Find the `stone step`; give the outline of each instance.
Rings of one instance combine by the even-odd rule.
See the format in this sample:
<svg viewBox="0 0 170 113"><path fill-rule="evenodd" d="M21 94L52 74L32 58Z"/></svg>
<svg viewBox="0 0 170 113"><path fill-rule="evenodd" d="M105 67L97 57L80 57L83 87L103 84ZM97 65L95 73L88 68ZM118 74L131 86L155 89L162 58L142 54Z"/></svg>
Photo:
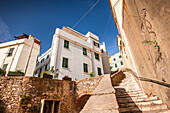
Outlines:
<svg viewBox="0 0 170 113"><path fill-rule="evenodd" d="M125 98L117 98L118 103L125 103L134 102L132 103L137 102L144 102L151 101L158 100L158 97L156 96L154 97L141 98L137 97L139 98L133 98L129 97Z"/></svg>
<svg viewBox="0 0 170 113"><path fill-rule="evenodd" d="M144 92L142 93L116 93L117 98L118 97L125 96L139 96L146 95Z"/></svg>
<svg viewBox="0 0 170 113"><path fill-rule="evenodd" d="M143 91L141 89L137 90L125 91L125 89L121 88L123 89L117 88L115 88L116 92L127 93L131 93Z"/></svg>
<svg viewBox="0 0 170 113"><path fill-rule="evenodd" d="M145 93L143 91L133 92L127 92L129 93L125 92L122 92L116 91L116 95L124 95L128 94L129 95L136 94Z"/></svg>
<svg viewBox="0 0 170 113"><path fill-rule="evenodd" d="M137 95L138 94L134 95L116 95L117 98L130 98L128 97L135 98L147 98L148 97L144 92L143 94Z"/></svg>
<svg viewBox="0 0 170 113"><path fill-rule="evenodd" d="M125 103L119 104L120 109L122 107L131 107L135 106L148 105L154 105L158 104L158 105L162 104L162 101L160 100L154 100L150 101L144 101L138 102L132 103L134 102L130 103Z"/></svg>
<svg viewBox="0 0 170 113"><path fill-rule="evenodd" d="M151 111L162 110L166 110L167 109L167 105L163 104L159 105L146 105L140 106L136 107L138 106L133 107L129 107L119 108L119 110L121 113L124 112L131 112L144 111L149 111L147 112Z"/></svg>
<svg viewBox="0 0 170 113"><path fill-rule="evenodd" d="M147 111L142 112L144 113L170 113L170 110L166 109L167 110L161 110L157 111L159 110ZM137 112L136 112L134 113L139 113ZM141 112L140 111L140 113L141 113Z"/></svg>

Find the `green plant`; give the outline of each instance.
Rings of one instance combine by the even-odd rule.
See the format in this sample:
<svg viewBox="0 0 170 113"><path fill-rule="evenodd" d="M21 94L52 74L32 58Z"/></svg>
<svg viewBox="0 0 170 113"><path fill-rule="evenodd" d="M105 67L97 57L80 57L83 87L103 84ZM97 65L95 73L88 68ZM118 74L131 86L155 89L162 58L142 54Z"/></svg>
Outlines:
<svg viewBox="0 0 170 113"><path fill-rule="evenodd" d="M0 74L5 75L6 74L6 70L4 70L0 68Z"/></svg>
<svg viewBox="0 0 170 113"><path fill-rule="evenodd" d="M21 72L23 71L19 70L14 71L16 72L23 73Z"/></svg>
<svg viewBox="0 0 170 113"><path fill-rule="evenodd" d="M37 110L37 106L34 106L30 108L30 112L38 111Z"/></svg>
<svg viewBox="0 0 170 113"><path fill-rule="evenodd" d="M68 75L65 75L64 78L69 78Z"/></svg>
<svg viewBox="0 0 170 113"><path fill-rule="evenodd" d="M58 78L58 75L60 74L56 73L56 76L55 74L54 78Z"/></svg>
<svg viewBox="0 0 170 113"><path fill-rule="evenodd" d="M32 100L31 99L29 95L24 95L21 97L20 104L20 105L22 108L27 107L28 103Z"/></svg>
<svg viewBox="0 0 170 113"><path fill-rule="evenodd" d="M52 90L55 88L53 86L49 86L49 89Z"/></svg>
<svg viewBox="0 0 170 113"><path fill-rule="evenodd" d="M89 74L91 78L92 76L93 78L93 72L92 72Z"/></svg>
<svg viewBox="0 0 170 113"><path fill-rule="evenodd" d="M41 75L40 73L41 77L45 74L48 75L51 75L45 71L43 71L42 73L41 71Z"/></svg>
<svg viewBox="0 0 170 113"><path fill-rule="evenodd" d="M145 40L141 43L149 43L150 45L153 44L155 48L156 47L159 47L158 42L155 41L157 40L153 41L149 40Z"/></svg>
<svg viewBox="0 0 170 113"><path fill-rule="evenodd" d="M54 67L53 65L49 71L52 73L54 73Z"/></svg>

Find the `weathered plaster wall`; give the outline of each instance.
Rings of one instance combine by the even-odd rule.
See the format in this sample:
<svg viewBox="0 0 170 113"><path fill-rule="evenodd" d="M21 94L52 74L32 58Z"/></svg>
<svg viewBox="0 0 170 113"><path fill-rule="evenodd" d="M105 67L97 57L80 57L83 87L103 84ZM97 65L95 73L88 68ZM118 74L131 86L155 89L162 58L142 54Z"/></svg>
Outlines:
<svg viewBox="0 0 170 113"><path fill-rule="evenodd" d="M0 109L2 112L3 113L19 113L23 112L26 113L30 111L30 109L36 106L38 111L34 112L37 113L39 113L40 112L41 102L42 99L55 99L59 101L60 101L59 107L60 113L75 113L75 103L74 105L76 92L75 87L75 82L71 81L65 81L49 79L40 78L32 77L0 77ZM23 95L25 95L29 96L31 100L28 103L25 108L26 109L22 109L20 106L20 101Z"/></svg>
<svg viewBox="0 0 170 113"><path fill-rule="evenodd" d="M103 74L102 76L98 76L85 79L77 81L76 82L76 87L77 97L79 98L84 95L90 94L91 95L95 89L96 88L103 77Z"/></svg>
<svg viewBox="0 0 170 113"><path fill-rule="evenodd" d="M123 9L124 7L123 16L123 26L132 54L134 58L135 64L137 68L139 75L143 77L164 82L166 83L170 83L170 51L169 53L170 39L169 33L170 23L169 19L170 17L170 1L168 0L157 0L155 3L155 0L141 0L143 1L137 0L124 0ZM144 89L147 93L151 93L157 95L166 103L170 106L170 88L165 87L151 82L142 82L142 85ZM153 41L155 41L158 43L159 47L154 47L154 44L144 43L142 43L145 39ZM142 10L147 12L146 13L146 17L145 18L142 14Z"/></svg>

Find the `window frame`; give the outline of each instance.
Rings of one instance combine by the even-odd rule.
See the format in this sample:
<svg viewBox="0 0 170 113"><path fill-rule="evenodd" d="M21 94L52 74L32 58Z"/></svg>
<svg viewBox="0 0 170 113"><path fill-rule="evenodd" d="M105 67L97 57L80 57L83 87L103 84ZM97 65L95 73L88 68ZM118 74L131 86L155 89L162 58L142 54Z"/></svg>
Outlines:
<svg viewBox="0 0 170 113"><path fill-rule="evenodd" d="M41 63L45 62L44 61L44 57L42 60L41 58Z"/></svg>
<svg viewBox="0 0 170 113"><path fill-rule="evenodd" d="M86 55L87 57L87 49L83 47L83 55Z"/></svg>
<svg viewBox="0 0 170 113"><path fill-rule="evenodd" d="M14 49L15 48L10 48L8 52L7 58L8 57L12 56Z"/></svg>
<svg viewBox="0 0 170 113"><path fill-rule="evenodd" d="M49 53L46 58L47 60L49 57Z"/></svg>
<svg viewBox="0 0 170 113"><path fill-rule="evenodd" d="M69 41L65 40L64 41L64 48L70 49L69 48Z"/></svg>
<svg viewBox="0 0 170 113"><path fill-rule="evenodd" d="M63 56L62 67L67 68L68 68L68 58L64 57ZM66 63L65 64L65 62L66 62Z"/></svg>
<svg viewBox="0 0 170 113"><path fill-rule="evenodd" d="M95 56L95 59L100 60L99 55L98 53L94 52Z"/></svg>
<svg viewBox="0 0 170 113"><path fill-rule="evenodd" d="M42 105L40 113L43 113L44 111L45 101L53 101L52 109L52 113L56 113L53 111L55 111L54 106L55 108L55 102L57 101L59 103L58 106L58 113L60 113L60 109L61 103L59 99L41 99L41 107Z"/></svg>
<svg viewBox="0 0 170 113"><path fill-rule="evenodd" d="M86 73L88 73L88 64L84 63L83 64L83 71Z"/></svg>
<svg viewBox="0 0 170 113"><path fill-rule="evenodd" d="M123 61L121 61L120 64L123 65Z"/></svg>
<svg viewBox="0 0 170 113"><path fill-rule="evenodd" d="M101 68L99 67L97 67L97 71L99 76L102 75Z"/></svg>
<svg viewBox="0 0 170 113"><path fill-rule="evenodd" d="M3 66L2 66L2 70L6 70L8 66L8 64L3 64ZM4 69L4 67L6 68ZM5 67L6 66L6 67Z"/></svg>

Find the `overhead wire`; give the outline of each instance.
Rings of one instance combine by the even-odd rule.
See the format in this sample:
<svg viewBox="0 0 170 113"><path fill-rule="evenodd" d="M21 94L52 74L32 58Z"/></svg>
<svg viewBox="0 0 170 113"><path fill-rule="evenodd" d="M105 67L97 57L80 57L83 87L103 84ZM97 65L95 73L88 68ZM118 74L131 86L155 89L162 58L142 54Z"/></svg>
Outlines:
<svg viewBox="0 0 170 113"><path fill-rule="evenodd" d="M110 22L111 17L111 13L110 12L110 17L109 18L104 32L102 36L102 38L103 38L107 30L108 26Z"/></svg>
<svg viewBox="0 0 170 113"><path fill-rule="evenodd" d="M97 4L100 0L99 0L88 10L82 18L78 21L77 22L72 28L73 28L78 24L79 24L80 21L93 9Z"/></svg>

